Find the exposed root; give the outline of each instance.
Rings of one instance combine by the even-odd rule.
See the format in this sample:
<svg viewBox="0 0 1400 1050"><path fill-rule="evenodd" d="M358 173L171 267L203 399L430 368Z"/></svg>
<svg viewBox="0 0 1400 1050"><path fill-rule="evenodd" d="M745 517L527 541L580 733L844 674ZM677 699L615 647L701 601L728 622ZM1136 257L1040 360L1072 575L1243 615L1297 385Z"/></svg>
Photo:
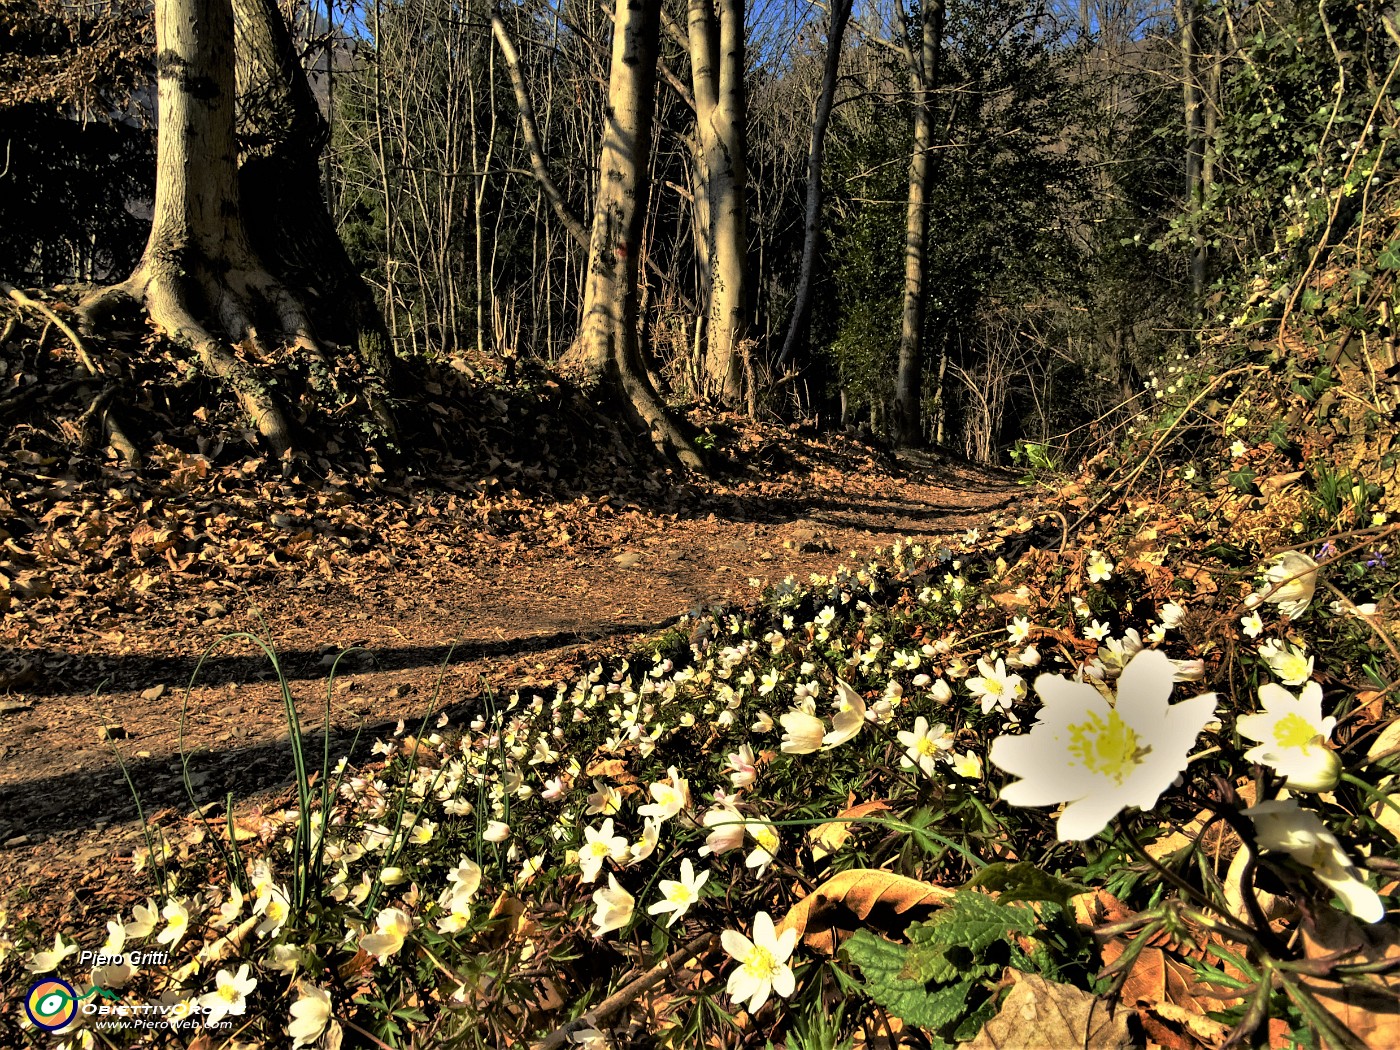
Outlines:
<svg viewBox="0 0 1400 1050"><path fill-rule="evenodd" d="M688 470L702 473L706 472L706 464L697 449L648 383L633 374L623 373L621 385L627 406L638 423L647 430L653 443L662 455L672 459Z"/></svg>
<svg viewBox="0 0 1400 1050"><path fill-rule="evenodd" d="M23 308L39 313L60 330L71 342L81 362L91 375L98 375L99 371L90 356L84 344L75 331L60 318L58 314L45 304L30 297L6 282L0 280L0 291ZM7 325L4 339L0 341L0 345L7 341L13 329Z"/></svg>
<svg viewBox="0 0 1400 1050"><path fill-rule="evenodd" d="M125 388L125 384L113 384L98 394L76 422L81 447L86 451L95 448L104 437L107 444L117 452L130 468L139 471L143 465L143 457L139 449L128 435L111 403Z"/></svg>

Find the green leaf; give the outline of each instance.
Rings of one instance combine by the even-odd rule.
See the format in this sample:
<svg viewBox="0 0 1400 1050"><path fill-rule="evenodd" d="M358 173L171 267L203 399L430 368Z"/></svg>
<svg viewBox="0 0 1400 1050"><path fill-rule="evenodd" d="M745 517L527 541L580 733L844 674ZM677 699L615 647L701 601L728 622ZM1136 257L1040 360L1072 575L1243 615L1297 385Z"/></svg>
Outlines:
<svg viewBox="0 0 1400 1050"><path fill-rule="evenodd" d="M1022 861L1012 864L1001 862L995 863L982 870L967 884L967 888L983 888L1000 893L999 903L1004 904L1014 901L1046 901L1056 903L1068 911L1073 896L1085 891L1085 887L1043 872L1032 863Z"/></svg>
<svg viewBox="0 0 1400 1050"><path fill-rule="evenodd" d="M903 1022L933 1031L942 1029L960 1018L975 981L968 980L930 990L924 982L900 976L908 952L904 946L895 944L864 930L859 930L849 939L842 949L860 969L865 981L865 990L874 1001L900 1018Z"/></svg>
<svg viewBox="0 0 1400 1050"><path fill-rule="evenodd" d="M1036 927L1036 917L1030 909L999 903L980 893L959 891L949 905L935 915L929 922L912 924L906 932L913 943L926 947L942 946L963 948L976 953L1005 938L1011 933L1031 934Z"/></svg>
<svg viewBox="0 0 1400 1050"><path fill-rule="evenodd" d="M924 984L950 982L961 973L959 965L947 957L944 947L939 946L915 944L907 949L904 962L899 973L900 978L916 981Z"/></svg>
<svg viewBox="0 0 1400 1050"><path fill-rule="evenodd" d="M1380 253L1375 262L1375 266L1379 269L1400 269L1400 239L1389 245Z"/></svg>

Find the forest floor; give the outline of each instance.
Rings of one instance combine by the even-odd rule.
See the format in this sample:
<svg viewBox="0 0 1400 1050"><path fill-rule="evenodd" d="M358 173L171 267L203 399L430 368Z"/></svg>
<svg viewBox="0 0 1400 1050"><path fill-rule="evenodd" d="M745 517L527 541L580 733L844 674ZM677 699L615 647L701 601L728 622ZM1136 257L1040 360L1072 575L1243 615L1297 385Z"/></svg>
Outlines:
<svg viewBox="0 0 1400 1050"><path fill-rule="evenodd" d="M248 639L219 639L244 630L272 641L317 758L329 701L333 756L368 757L371 742L398 721L474 711L481 695L562 680L601 654L627 652L696 607L752 600L760 586L858 561L901 536L925 541L961 532L1026 498L1010 476L931 456L897 458L848 438L729 421L733 461L747 466L719 478L674 484L621 476L612 490L523 496L508 486L487 502L453 484L379 485L369 492L245 480L237 463L221 469L171 451L165 465L178 481L182 467L199 477L152 491L140 477L112 465L78 476L30 451L6 449L3 494L48 531L27 550L0 633L0 908L44 923L96 927L149 892L132 859L143 840L128 775L147 818L183 853L200 832L194 809L233 796L240 823L256 831L260 813L287 806L292 770L284 705L268 659ZM181 777L181 748L188 754L192 801ZM337 653L352 652L329 676Z"/></svg>

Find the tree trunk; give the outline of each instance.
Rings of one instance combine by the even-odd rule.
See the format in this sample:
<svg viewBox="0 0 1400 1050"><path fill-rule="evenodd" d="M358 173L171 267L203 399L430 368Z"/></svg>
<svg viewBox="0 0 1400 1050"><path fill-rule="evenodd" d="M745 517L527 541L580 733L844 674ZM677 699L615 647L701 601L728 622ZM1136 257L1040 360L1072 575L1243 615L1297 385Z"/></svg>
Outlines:
<svg viewBox="0 0 1400 1050"><path fill-rule="evenodd" d="M833 0L827 38L827 44L822 83L815 111L808 156L804 240L797 288L790 322L777 363L781 367L792 358L798 344L806 341L810 320L814 272L819 241L822 195L822 175L825 136L834 104L844 32L851 13L853 0Z"/></svg>
<svg viewBox="0 0 1400 1050"><path fill-rule="evenodd" d="M155 0L158 121L156 183L152 227L142 258L127 281L92 294L79 307L85 324L97 324L122 302L136 301L172 341L191 350L208 372L225 382L272 453L284 459L292 450L293 438L285 406L260 374L259 364L274 357L267 337L315 359L309 371L313 390L331 370L300 297L266 267L244 222L243 193L235 134L235 17L233 0ZM297 111L294 86L275 87L271 70L285 80L290 41L275 8L266 6L241 23L239 38L251 51L244 80L250 91L247 106L239 108L253 134L248 141L248 157L269 160L308 131L304 109ZM286 226L259 225L272 253L292 273L296 259L328 270L335 264L316 253L338 243L320 197L315 148L282 187L272 188L256 174L250 181L259 219L270 220L275 210ZM380 417L392 437L392 421L384 411ZM315 240L328 229L329 242ZM376 399L365 390L372 409Z"/></svg>
<svg viewBox="0 0 1400 1050"><path fill-rule="evenodd" d="M258 306L267 307L282 335L311 347L310 321L290 294L267 273L253 253L241 216L234 131L234 33L231 0L157 0L155 10L158 117L157 172L152 228L142 259L130 279L84 300L81 309L85 322L94 323L123 299L143 303L152 320L176 342L191 348L210 372L227 383L272 452L285 457L293 444L284 408L253 367L210 331L215 325L236 341L247 340L255 350L266 354L255 313Z"/></svg>
<svg viewBox="0 0 1400 1050"><path fill-rule="evenodd" d="M1194 233L1190 260L1191 292L1190 310L1193 319L1199 319L1203 313L1206 269L1206 249L1204 235L1199 226L1204 191L1203 178L1204 132L1199 75L1199 46L1198 23L1201 16L1198 0L1176 0L1175 11L1180 33L1181 69L1185 147L1187 209L1197 227Z"/></svg>
<svg viewBox="0 0 1400 1050"><path fill-rule="evenodd" d="M638 252L645 224L645 203L648 198L647 152L650 146L659 40L660 0L616 0L607 118L600 151L598 189L593 214L581 333L562 364L577 375L586 388L598 390L621 404L632 421L646 429L657 447L690 469L703 469L703 462L648 380L641 358L638 329Z"/></svg>
<svg viewBox="0 0 1400 1050"><path fill-rule="evenodd" d="M743 395L743 342L747 334L748 289L747 276L746 144L744 10L743 0L719 0L718 12L711 0L688 0L688 35L696 119L697 155L700 161L696 194L698 204L702 188L705 207L696 210L709 221L705 234L709 267L705 370L706 391L728 405L740 405Z"/></svg>
<svg viewBox="0 0 1400 1050"><path fill-rule="evenodd" d="M895 439L902 445L921 445L922 339L925 297L925 260L928 221L927 206L932 174L932 94L938 78L944 15L943 0L926 0L921 13L921 50L917 56L911 54L911 86L914 100L913 149L909 172L906 232L905 284L894 410Z"/></svg>
<svg viewBox="0 0 1400 1050"><path fill-rule="evenodd" d="M285 22L274 0L233 0L236 45L236 133L240 150L239 183L243 215L252 247L276 277L304 301L320 337L356 348L371 370L388 382L394 364L383 317L340 240L321 191L320 160L330 132L310 89Z"/></svg>

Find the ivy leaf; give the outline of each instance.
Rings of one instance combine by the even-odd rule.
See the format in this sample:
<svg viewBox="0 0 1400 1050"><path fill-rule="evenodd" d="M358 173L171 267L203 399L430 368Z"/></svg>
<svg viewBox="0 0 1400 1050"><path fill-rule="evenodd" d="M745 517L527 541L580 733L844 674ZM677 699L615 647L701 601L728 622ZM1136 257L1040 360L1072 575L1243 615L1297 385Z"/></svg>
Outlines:
<svg viewBox="0 0 1400 1050"><path fill-rule="evenodd" d="M1376 258L1375 265L1377 269L1400 269L1400 239L1389 244Z"/></svg>

